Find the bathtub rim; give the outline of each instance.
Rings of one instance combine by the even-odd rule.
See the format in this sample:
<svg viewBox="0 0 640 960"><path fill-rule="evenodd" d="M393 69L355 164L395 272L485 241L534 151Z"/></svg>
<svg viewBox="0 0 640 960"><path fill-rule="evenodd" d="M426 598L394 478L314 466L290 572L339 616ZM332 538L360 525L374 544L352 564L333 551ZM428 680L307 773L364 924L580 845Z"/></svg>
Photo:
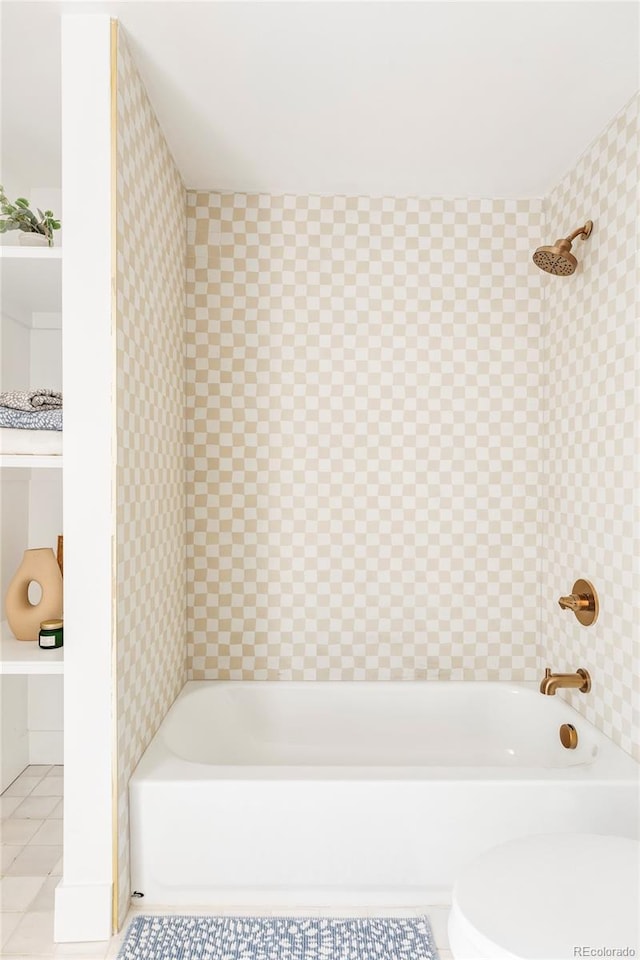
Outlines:
<svg viewBox="0 0 640 960"><path fill-rule="evenodd" d="M398 686L423 687L427 684L467 687L471 684L481 688L499 687L501 693L529 694L537 692L537 683L525 681L425 681L417 680L343 681L215 680L187 680L174 700L143 754L131 777L130 785L146 782L185 783L204 780L270 781L291 780L368 781L375 782L425 780L437 782L482 781L525 781L532 786L550 782L565 781L586 786L601 782L609 784L640 784L640 764L618 746L566 701L561 703L581 725L588 725L598 744L598 755L592 763L561 767L529 766L467 766L357 765L215 764L187 759L171 751L164 739L164 729L177 702L199 689L216 686L278 687L284 685L297 689L320 684L335 684L343 688L393 684Z"/></svg>

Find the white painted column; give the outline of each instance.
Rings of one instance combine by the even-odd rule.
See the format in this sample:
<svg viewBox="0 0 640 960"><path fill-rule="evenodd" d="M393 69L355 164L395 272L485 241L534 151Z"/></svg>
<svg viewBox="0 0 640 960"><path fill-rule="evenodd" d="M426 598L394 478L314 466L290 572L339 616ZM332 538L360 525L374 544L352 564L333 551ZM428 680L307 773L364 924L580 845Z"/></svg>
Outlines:
<svg viewBox="0 0 640 960"><path fill-rule="evenodd" d="M111 154L110 19L105 15L71 15L62 17L62 98L63 348L64 429L65 647L64 746L65 777L63 878L55 893L55 940L60 941L102 940L111 936L113 869L113 840L112 758L114 731L112 721L112 539L115 528L112 498L112 459L114 367L111 322Z"/></svg>

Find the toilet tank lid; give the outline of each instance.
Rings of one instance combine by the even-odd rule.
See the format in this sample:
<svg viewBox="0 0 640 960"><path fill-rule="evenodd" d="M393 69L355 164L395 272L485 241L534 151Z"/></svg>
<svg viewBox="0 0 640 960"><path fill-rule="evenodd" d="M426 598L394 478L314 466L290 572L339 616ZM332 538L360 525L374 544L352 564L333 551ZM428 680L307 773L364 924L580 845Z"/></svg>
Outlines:
<svg viewBox="0 0 640 960"><path fill-rule="evenodd" d="M470 863L458 878L453 891L453 903L464 919L467 932L476 931L480 940L493 942L500 951L527 960L562 960L582 955L575 948L633 948L639 954L640 843L627 837L587 834L545 834L516 839L489 850Z"/></svg>

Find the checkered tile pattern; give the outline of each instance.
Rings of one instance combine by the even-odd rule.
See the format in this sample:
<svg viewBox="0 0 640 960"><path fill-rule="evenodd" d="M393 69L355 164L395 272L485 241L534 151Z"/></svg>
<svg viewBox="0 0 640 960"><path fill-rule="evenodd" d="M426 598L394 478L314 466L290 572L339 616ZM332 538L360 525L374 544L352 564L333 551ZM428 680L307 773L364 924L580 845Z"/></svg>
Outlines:
<svg viewBox="0 0 640 960"><path fill-rule="evenodd" d="M118 791L119 908L121 920L129 903L128 781L137 762L185 680L184 560L183 387L185 229L185 191L120 29L117 62L117 270L116 282L117 400L117 543L116 547Z"/></svg>
<svg viewBox="0 0 640 960"><path fill-rule="evenodd" d="M592 673L593 689L589 695L573 694L568 697L574 706L623 748L639 758L640 608L637 579L640 547L637 506L640 487L638 437L639 308L638 227L640 220L638 161L640 154L639 97L635 97L592 145L547 200L545 243L567 234L591 218L595 224L589 241L575 241L573 251L581 264L572 278L544 277L546 303L544 341L545 368L542 532L540 664L562 672L584 667ZM601 613L595 625L582 627L570 613L559 610L557 597L570 591L575 578L591 579L600 595Z"/></svg>
<svg viewBox="0 0 640 960"><path fill-rule="evenodd" d="M535 611L512 603L512 597L535 589L538 526L540 359L542 276L529 260L542 235L542 201L438 200L276 196L188 192L187 273L187 620L189 677L244 679L534 679L537 674Z"/></svg>

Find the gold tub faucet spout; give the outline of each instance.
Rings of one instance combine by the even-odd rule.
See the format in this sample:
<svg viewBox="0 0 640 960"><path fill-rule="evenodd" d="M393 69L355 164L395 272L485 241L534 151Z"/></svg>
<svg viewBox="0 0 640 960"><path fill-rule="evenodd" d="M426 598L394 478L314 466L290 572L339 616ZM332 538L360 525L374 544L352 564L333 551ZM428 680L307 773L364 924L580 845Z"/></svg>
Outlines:
<svg viewBox="0 0 640 960"><path fill-rule="evenodd" d="M586 694L591 688L591 679L589 673L585 670L580 668L575 673L569 674L553 674L549 668L546 668L544 676L540 684L540 692L545 695L554 695L559 688L575 689Z"/></svg>

